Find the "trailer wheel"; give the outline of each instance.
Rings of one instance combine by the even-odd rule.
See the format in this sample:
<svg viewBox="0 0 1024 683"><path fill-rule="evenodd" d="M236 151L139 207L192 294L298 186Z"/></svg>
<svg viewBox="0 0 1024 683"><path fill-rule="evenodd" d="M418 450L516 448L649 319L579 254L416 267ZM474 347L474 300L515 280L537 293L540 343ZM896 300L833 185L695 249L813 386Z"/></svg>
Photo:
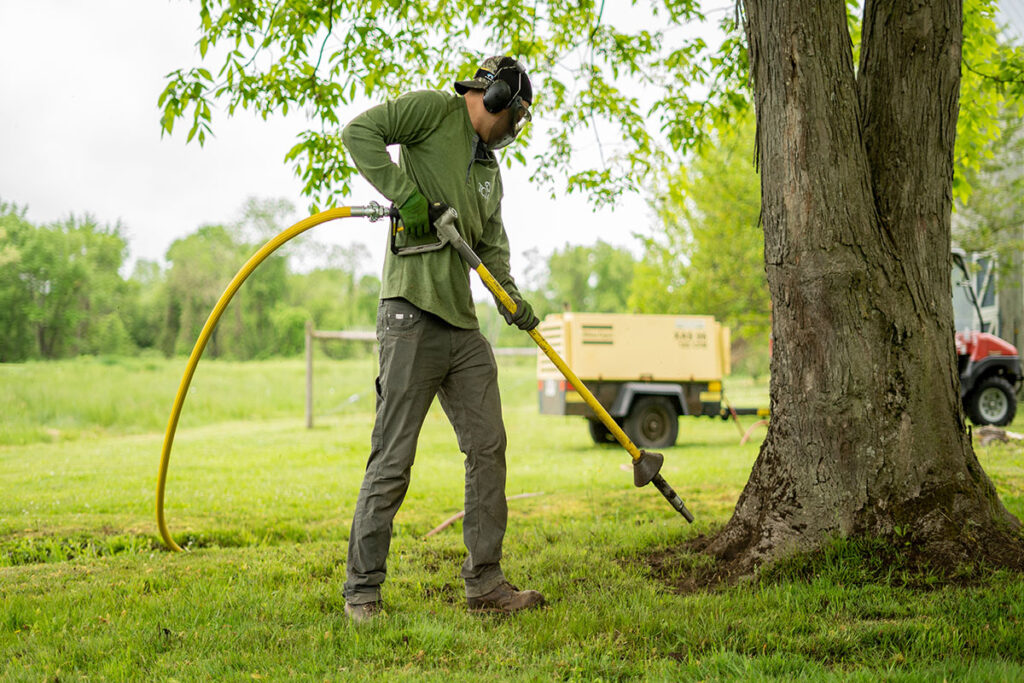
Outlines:
<svg viewBox="0 0 1024 683"><path fill-rule="evenodd" d="M991 376L981 381L964 399L964 405L966 413L973 423L980 426L985 425L1004 426L1010 423L1016 415L1017 401L1012 387L1009 382L998 376Z"/></svg>
<svg viewBox="0 0 1024 683"><path fill-rule="evenodd" d="M594 443L600 445L616 443L616 440L604 423L597 419L593 418L588 418L588 426L590 435Z"/></svg>
<svg viewBox="0 0 1024 683"><path fill-rule="evenodd" d="M678 435L678 414L672 401L663 396L646 396L638 399L633 405L624 423L624 430L633 442L641 448L660 448L674 445Z"/></svg>

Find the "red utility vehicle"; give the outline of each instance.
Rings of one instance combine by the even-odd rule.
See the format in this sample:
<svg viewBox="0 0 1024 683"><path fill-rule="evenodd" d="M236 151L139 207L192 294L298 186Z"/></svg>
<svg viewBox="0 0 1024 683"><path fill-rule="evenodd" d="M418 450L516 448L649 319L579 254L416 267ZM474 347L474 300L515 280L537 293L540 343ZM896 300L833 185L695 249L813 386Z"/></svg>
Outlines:
<svg viewBox="0 0 1024 683"><path fill-rule="evenodd" d="M953 249L952 283L955 324L955 341L961 385L961 396L966 414L974 424L1005 426L1014 419L1017 407L1017 392L1021 386L1022 372L1020 359L1017 348L1008 342L988 332L989 324L984 321L972 281L967 269L964 251Z"/></svg>

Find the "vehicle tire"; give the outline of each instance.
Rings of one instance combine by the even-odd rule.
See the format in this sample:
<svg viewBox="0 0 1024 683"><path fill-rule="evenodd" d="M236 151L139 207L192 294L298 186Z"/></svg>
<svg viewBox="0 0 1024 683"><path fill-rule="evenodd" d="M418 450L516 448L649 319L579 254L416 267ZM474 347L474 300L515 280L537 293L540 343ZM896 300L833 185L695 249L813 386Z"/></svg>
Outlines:
<svg viewBox="0 0 1024 683"><path fill-rule="evenodd" d="M674 445L678 435L678 414L674 404L669 398L662 396L646 396L638 399L633 405L624 423L624 431L636 445L642 448L660 448Z"/></svg>
<svg viewBox="0 0 1024 683"><path fill-rule="evenodd" d="M599 419L593 418L588 418L589 433L594 443L600 445L617 443L615 438L604 424Z"/></svg>
<svg viewBox="0 0 1024 683"><path fill-rule="evenodd" d="M1011 384L999 376L991 376L979 382L964 399L964 405L967 415L974 424L980 426L988 425L1003 426L1008 424L1014 419L1017 407L1017 400Z"/></svg>

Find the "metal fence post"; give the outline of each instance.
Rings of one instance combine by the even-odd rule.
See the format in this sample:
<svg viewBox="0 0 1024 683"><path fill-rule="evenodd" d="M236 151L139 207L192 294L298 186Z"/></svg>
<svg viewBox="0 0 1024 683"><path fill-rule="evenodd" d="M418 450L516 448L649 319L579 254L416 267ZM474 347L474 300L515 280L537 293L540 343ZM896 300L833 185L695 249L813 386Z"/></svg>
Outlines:
<svg viewBox="0 0 1024 683"><path fill-rule="evenodd" d="M306 376L306 429L313 429L313 324L311 320L307 320L305 327Z"/></svg>

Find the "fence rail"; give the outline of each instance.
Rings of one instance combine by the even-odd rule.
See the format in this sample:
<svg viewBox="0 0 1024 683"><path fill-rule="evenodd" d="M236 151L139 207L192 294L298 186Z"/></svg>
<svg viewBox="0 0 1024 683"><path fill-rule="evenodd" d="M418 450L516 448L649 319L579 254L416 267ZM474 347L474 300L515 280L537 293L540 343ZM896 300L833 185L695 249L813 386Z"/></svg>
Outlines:
<svg viewBox="0 0 1024 683"><path fill-rule="evenodd" d="M306 377L306 429L313 429L313 339L329 339L366 342L375 344L377 340L375 332L350 330L315 330L311 321L307 321L305 331ZM536 356L537 350L531 347L493 347L493 351L496 356Z"/></svg>

